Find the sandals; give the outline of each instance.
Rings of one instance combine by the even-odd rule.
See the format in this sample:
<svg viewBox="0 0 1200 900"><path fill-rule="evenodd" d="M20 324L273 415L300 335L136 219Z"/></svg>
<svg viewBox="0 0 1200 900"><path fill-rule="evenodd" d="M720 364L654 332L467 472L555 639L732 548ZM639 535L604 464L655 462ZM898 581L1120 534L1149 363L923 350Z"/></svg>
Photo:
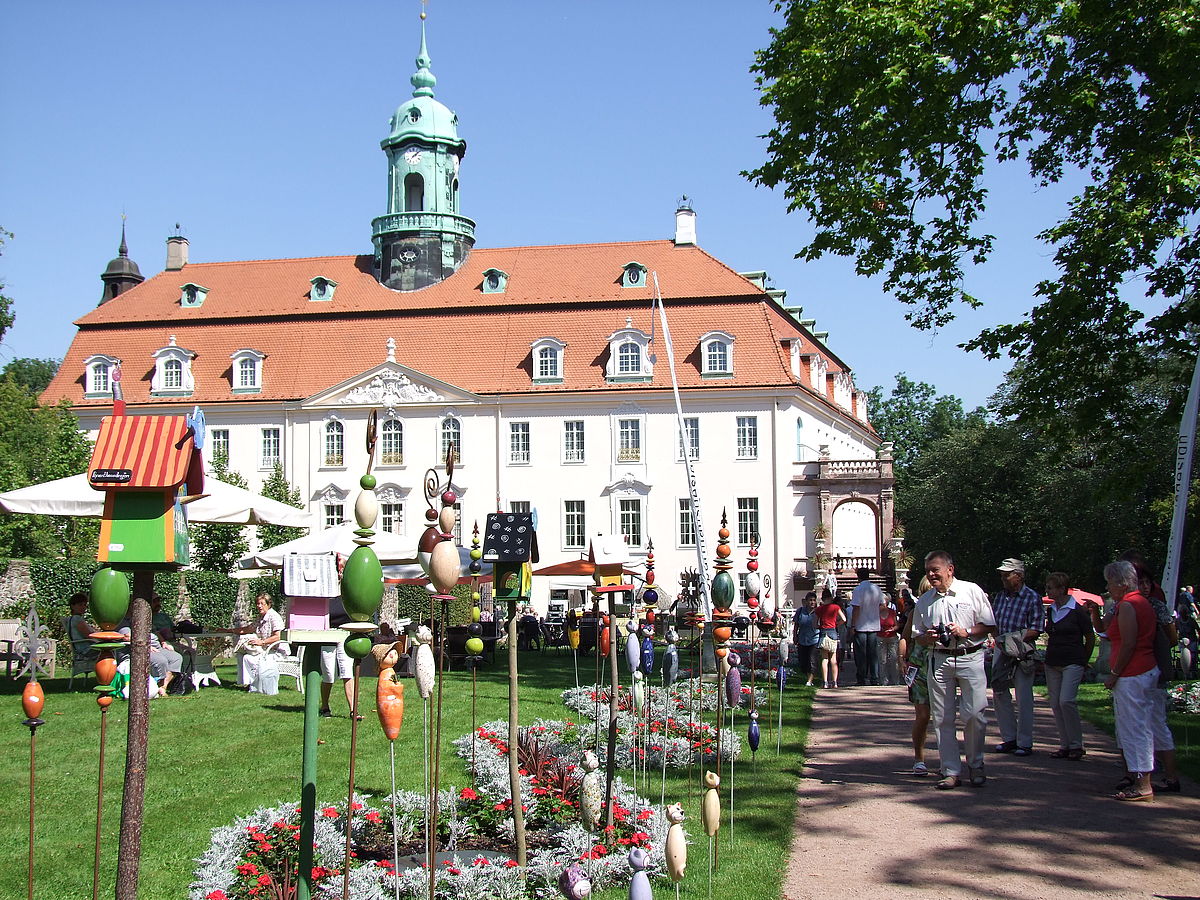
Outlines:
<svg viewBox="0 0 1200 900"><path fill-rule="evenodd" d="M1115 800L1130 802L1153 802L1154 798L1154 791L1141 792L1131 788L1119 791L1113 795Z"/></svg>
<svg viewBox="0 0 1200 900"><path fill-rule="evenodd" d="M957 776L953 775L949 775L936 782L935 787L940 790L947 790L956 788L961 785L961 779Z"/></svg>
<svg viewBox="0 0 1200 900"><path fill-rule="evenodd" d="M922 761L918 761L914 763L911 773L911 775L918 777L926 777L929 773L926 764Z"/></svg>
<svg viewBox="0 0 1200 900"><path fill-rule="evenodd" d="M1179 779L1165 779L1153 785L1154 792L1160 792L1177 793L1181 792L1181 784Z"/></svg>
<svg viewBox="0 0 1200 900"><path fill-rule="evenodd" d="M1073 761L1078 761L1082 759L1085 754L1084 748L1062 748L1050 754L1050 757L1056 759L1065 759Z"/></svg>

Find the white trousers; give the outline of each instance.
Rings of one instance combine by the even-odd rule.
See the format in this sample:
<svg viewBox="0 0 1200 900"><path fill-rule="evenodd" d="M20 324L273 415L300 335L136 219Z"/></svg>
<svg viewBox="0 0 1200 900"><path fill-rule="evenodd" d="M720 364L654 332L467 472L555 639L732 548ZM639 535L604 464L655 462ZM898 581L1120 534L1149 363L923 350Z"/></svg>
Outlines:
<svg viewBox="0 0 1200 900"><path fill-rule="evenodd" d="M1157 709L1162 707L1157 688L1159 671L1156 667L1142 674L1118 678L1113 690L1114 710L1116 736L1130 773L1148 773L1154 770L1154 725Z"/></svg>
<svg viewBox="0 0 1200 900"><path fill-rule="evenodd" d="M956 703L964 725L964 749L967 767L980 770L984 763L984 746L987 700L987 691L982 649L956 658L934 649L929 658L928 683L932 722L937 738L941 772L946 776L962 774L962 757L959 750L956 725Z"/></svg>

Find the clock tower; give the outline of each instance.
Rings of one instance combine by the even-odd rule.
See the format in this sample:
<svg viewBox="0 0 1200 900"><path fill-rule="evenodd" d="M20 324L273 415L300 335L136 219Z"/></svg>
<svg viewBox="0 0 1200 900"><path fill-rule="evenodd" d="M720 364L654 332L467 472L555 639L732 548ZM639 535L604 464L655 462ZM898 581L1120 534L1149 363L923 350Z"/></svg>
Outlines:
<svg viewBox="0 0 1200 900"><path fill-rule="evenodd" d="M400 105L390 120L390 134L380 143L388 159L388 190L387 213L374 219L372 224L376 278L393 290L413 291L440 282L457 271L474 244L474 221L459 214L459 169L467 144L457 136L458 116L433 97L436 79L430 69L422 11L421 40L416 72L412 75L413 97Z"/></svg>

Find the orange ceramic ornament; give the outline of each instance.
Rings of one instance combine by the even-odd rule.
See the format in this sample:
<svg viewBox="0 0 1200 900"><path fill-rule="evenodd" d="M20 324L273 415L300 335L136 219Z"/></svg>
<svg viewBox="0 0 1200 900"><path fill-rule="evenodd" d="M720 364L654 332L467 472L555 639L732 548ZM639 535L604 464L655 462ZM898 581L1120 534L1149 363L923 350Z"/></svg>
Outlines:
<svg viewBox="0 0 1200 900"><path fill-rule="evenodd" d="M393 741L398 737L402 724L404 712L404 685L395 680L395 667L400 658L399 643L388 645L377 645L371 651L378 665L379 673L376 696L377 712L382 729L389 741Z"/></svg>
<svg viewBox="0 0 1200 900"><path fill-rule="evenodd" d="M39 718L45 703L44 693L39 683L35 681L30 681L25 686L22 693L22 707L28 719L35 719Z"/></svg>

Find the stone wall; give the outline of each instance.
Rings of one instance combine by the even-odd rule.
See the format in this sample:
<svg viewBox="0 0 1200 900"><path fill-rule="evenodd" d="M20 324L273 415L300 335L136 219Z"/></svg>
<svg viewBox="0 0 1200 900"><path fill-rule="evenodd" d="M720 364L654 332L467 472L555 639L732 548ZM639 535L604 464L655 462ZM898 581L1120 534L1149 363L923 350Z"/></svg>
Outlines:
<svg viewBox="0 0 1200 900"><path fill-rule="evenodd" d="M7 567L0 576L0 618L13 618L24 619L34 596L34 591L30 575L28 560L10 560Z"/></svg>

